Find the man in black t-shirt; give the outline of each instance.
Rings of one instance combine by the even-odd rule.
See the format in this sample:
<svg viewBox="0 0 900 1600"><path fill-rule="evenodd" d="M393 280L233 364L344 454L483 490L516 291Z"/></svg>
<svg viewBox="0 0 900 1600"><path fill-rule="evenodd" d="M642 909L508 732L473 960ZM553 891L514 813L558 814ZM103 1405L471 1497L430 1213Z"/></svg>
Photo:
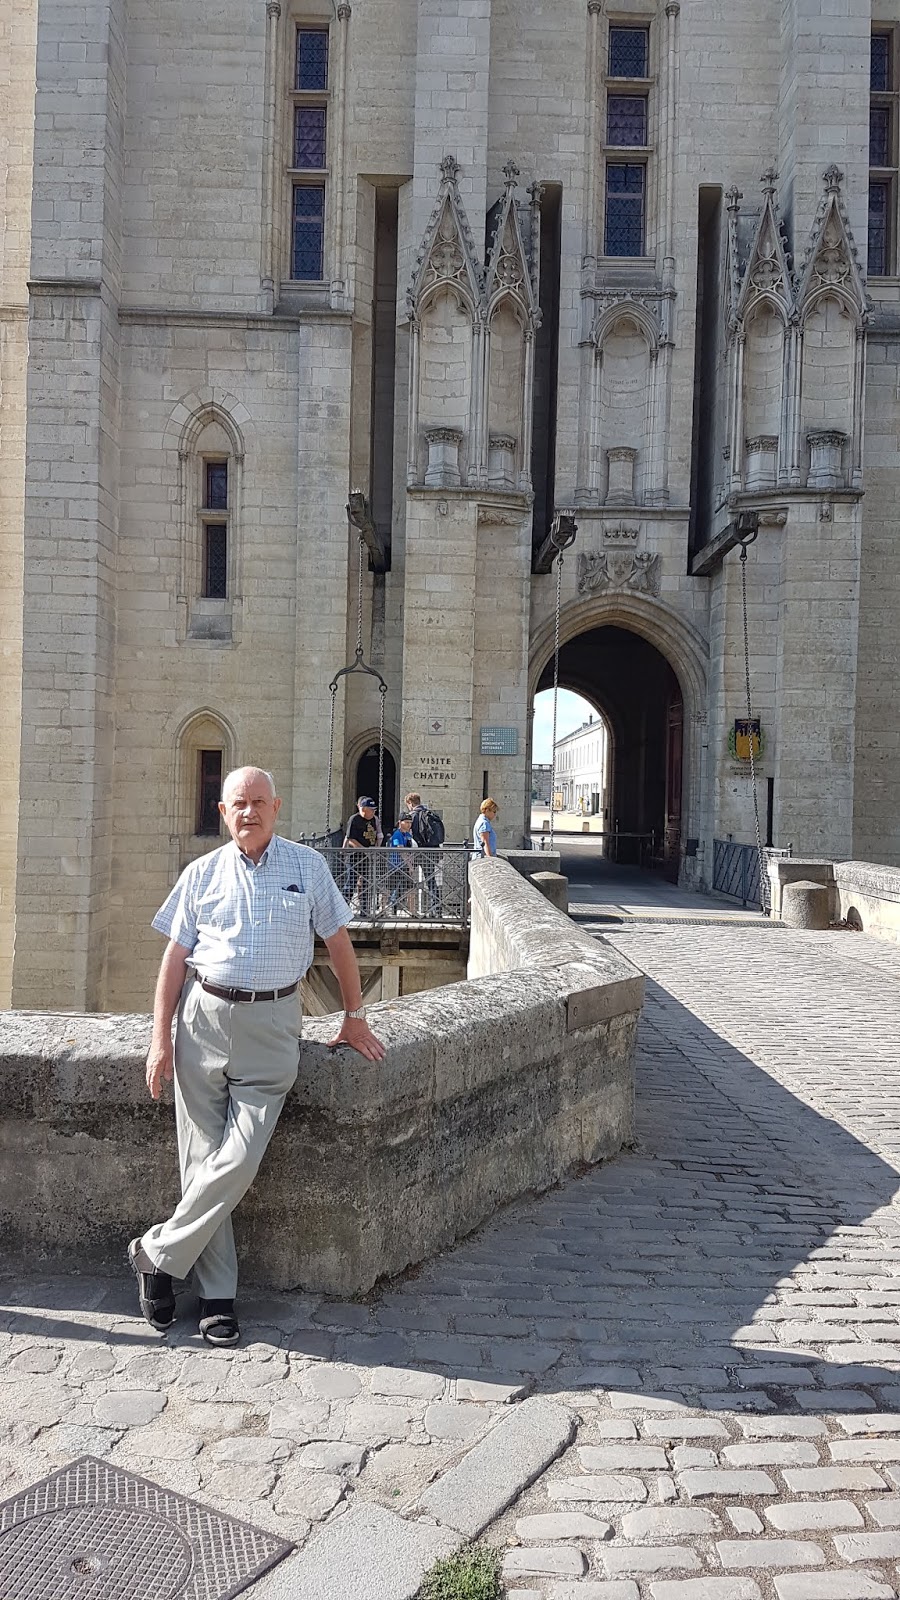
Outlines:
<svg viewBox="0 0 900 1600"><path fill-rule="evenodd" d="M357 814L350 819L342 846L354 852L354 857L349 858L347 880L343 890L349 901L358 891L360 912L364 917L371 914L373 894L372 874L365 853L377 843L377 833L375 823L376 803L370 796L360 796L357 802Z"/></svg>

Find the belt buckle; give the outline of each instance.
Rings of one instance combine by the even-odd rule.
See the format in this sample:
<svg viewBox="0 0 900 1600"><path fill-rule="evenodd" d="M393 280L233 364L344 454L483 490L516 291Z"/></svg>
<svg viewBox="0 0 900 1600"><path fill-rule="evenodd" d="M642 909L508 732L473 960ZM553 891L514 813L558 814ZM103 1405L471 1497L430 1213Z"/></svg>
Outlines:
<svg viewBox="0 0 900 1600"><path fill-rule="evenodd" d="M254 1002L256 998L257 991L248 991L249 995L249 999L250 1003Z"/></svg>

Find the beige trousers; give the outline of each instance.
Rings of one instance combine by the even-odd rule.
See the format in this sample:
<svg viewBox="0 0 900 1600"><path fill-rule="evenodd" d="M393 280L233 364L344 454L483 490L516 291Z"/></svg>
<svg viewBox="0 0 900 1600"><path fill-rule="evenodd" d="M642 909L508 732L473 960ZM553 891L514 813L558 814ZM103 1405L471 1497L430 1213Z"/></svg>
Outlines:
<svg viewBox="0 0 900 1600"><path fill-rule="evenodd" d="M140 1242L158 1270L183 1279L193 1267L198 1294L205 1299L234 1299L237 1286L237 1262L230 1214L253 1182L298 1069L301 1015L299 992L280 1000L233 1003L208 994L191 974L187 980L180 1001L175 1040L175 1101L182 1198L169 1220L150 1227Z"/></svg>

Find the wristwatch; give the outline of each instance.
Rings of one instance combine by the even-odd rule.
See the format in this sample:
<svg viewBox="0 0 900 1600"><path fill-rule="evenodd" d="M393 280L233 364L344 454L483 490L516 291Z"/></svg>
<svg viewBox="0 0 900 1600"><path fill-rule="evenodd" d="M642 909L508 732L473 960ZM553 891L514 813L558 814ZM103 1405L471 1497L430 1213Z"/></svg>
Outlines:
<svg viewBox="0 0 900 1600"><path fill-rule="evenodd" d="M359 1008L352 1010L345 1010L344 1014L346 1018L350 1018L358 1020L365 1020L367 1013L365 1005L361 1005Z"/></svg>

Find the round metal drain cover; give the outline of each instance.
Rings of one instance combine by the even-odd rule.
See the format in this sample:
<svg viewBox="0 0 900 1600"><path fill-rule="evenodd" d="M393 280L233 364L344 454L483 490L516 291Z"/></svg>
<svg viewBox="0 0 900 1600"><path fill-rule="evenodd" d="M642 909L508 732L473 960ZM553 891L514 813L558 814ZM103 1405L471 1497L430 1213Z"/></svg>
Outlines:
<svg viewBox="0 0 900 1600"><path fill-rule="evenodd" d="M286 1541L100 1459L84 1455L0 1504L0 1600L233 1600L293 1548Z"/></svg>
<svg viewBox="0 0 900 1600"><path fill-rule="evenodd" d="M190 1545L175 1525L147 1512L123 1506L107 1507L95 1504L57 1510L33 1517L0 1534L0 1570L13 1592L62 1600L112 1600L170 1600L182 1593L189 1577L193 1559Z"/></svg>

